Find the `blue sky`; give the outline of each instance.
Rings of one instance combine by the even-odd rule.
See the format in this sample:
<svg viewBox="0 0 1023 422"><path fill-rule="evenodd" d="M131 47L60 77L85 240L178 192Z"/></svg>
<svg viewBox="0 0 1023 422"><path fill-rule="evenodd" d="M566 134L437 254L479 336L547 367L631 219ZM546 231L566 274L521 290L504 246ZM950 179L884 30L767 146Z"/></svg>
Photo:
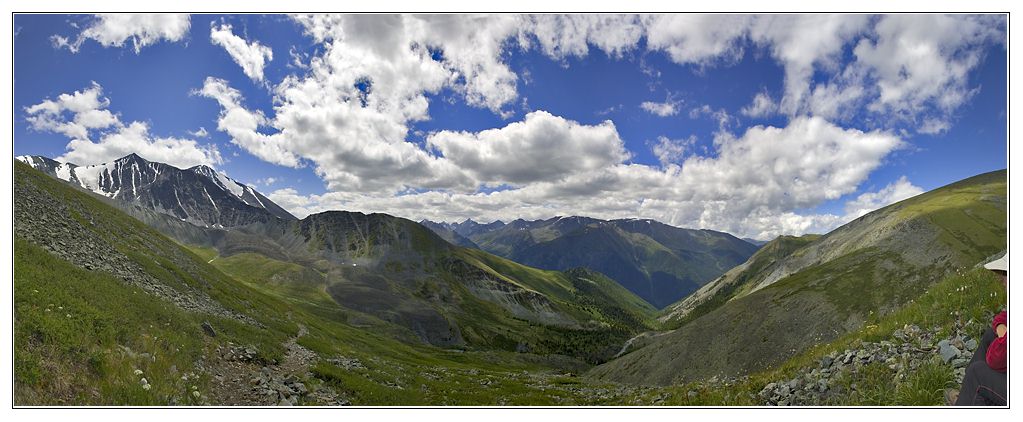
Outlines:
<svg viewBox="0 0 1023 422"><path fill-rule="evenodd" d="M14 155L39 154L89 166L130 153L184 167L205 163L255 187L298 216L330 209L389 213L414 219L459 220L530 219L572 214L608 218L639 217L765 239L778 235L826 231L872 209L967 177L1007 167L1005 16L691 16L480 16L476 17L220 15L162 16L15 15L14 50Z"/></svg>

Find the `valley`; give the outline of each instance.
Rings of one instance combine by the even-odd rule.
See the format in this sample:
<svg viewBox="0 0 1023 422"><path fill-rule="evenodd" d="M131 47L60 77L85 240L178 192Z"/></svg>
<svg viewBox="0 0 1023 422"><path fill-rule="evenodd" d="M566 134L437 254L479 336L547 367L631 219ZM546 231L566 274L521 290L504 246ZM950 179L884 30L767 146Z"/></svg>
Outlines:
<svg viewBox="0 0 1023 422"><path fill-rule="evenodd" d="M890 357L869 342L906 342L892 337L894 331L916 324L929 343L903 363L928 370L902 374L895 390L954 383L961 374L954 361L934 361L937 339L948 337L963 343L978 336L988 312L1004 303L996 283L983 271L970 268L1005 249L1005 171L978 176L875 211L824 236L782 237L759 247L725 233L679 229L648 220L600 220L575 217L500 225L425 225L383 214L330 211L296 219L244 184L234 191L217 175L180 176L167 168L145 180L134 168L160 168L135 156L106 167L95 180L136 181L132 195L123 197L124 188L90 189L91 184L60 176L53 166L15 162L15 403L81 405L783 405L808 400L809 390L792 387L792 398L766 387L799 378L799 387L820 382L819 362L869 350L883 363ZM876 403L864 386L898 371L869 359L829 372L826 392L811 400L829 404ZM671 280L691 280L693 292L659 308L597 264L611 262L636 270L648 288L666 279L651 274L672 274ZM230 218L219 217L220 201L182 201L179 208L162 206L168 197L189 197L197 191L235 204ZM911 403L932 404L941 399L924 391L906 395ZM957 304L940 300L965 284L973 286ZM612 256L632 257L626 266ZM553 264L528 266L535 259Z"/></svg>

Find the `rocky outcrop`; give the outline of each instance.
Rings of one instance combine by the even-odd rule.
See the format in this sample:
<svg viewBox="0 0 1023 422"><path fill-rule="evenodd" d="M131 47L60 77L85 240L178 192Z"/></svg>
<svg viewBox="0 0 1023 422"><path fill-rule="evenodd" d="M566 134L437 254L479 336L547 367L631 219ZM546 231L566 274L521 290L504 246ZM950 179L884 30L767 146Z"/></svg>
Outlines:
<svg viewBox="0 0 1023 422"><path fill-rule="evenodd" d="M105 216L96 216L79 201L71 201L51 196L53 191L37 186L37 182L58 183L50 180L35 180L19 172L14 185L14 235L36 244L58 257L86 270L104 272L122 280L127 284L167 301L188 311L233 318L255 324L257 323L247 316L228 310L199 289L184 283L171 286L154 277L139 263L130 258L112 243L107 236L139 243L138 247L159 247L151 242L160 242L140 226L140 232L124 233L111 232L113 228L104 221ZM186 256L166 256L182 268L194 266ZM131 227L129 224L116 227Z"/></svg>

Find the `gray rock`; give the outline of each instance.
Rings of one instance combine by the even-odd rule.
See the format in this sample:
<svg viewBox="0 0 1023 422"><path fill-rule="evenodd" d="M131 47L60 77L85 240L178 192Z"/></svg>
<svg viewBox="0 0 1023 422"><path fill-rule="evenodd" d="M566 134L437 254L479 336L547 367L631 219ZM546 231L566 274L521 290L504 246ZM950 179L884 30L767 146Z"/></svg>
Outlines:
<svg viewBox="0 0 1023 422"><path fill-rule="evenodd" d="M216 337L216 333L212 326L208 321L204 321L201 326L201 327L205 334L211 337Z"/></svg>
<svg viewBox="0 0 1023 422"><path fill-rule="evenodd" d="M977 349L978 345L977 341L973 339L969 339L971 340L966 341L965 346L967 351L974 351Z"/></svg>
<svg viewBox="0 0 1023 422"><path fill-rule="evenodd" d="M826 356L820 360L820 367L823 368L830 368L834 361L830 356Z"/></svg>
<svg viewBox="0 0 1023 422"><path fill-rule="evenodd" d="M829 381L826 379L821 379L817 381L817 388L820 393L824 393L828 391L829 387Z"/></svg>
<svg viewBox="0 0 1023 422"><path fill-rule="evenodd" d="M943 340L938 343L938 351L944 363L948 363L953 359L957 357L961 352L947 340Z"/></svg>

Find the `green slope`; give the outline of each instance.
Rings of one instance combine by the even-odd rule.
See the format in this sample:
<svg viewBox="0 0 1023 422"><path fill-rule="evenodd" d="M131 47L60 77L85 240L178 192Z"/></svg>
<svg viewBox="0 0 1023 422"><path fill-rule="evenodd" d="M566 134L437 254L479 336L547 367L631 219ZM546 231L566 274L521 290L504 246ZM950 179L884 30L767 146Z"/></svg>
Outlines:
<svg viewBox="0 0 1023 422"><path fill-rule="evenodd" d="M755 246L725 233L702 230L681 229L650 220L617 220L607 221L583 217L558 218L529 222L518 220L497 230L478 233L471 238L481 249L533 267L556 270L584 267L603 273L656 307L661 308L691 293L704 284L744 261L757 250Z"/></svg>
<svg viewBox="0 0 1023 422"><path fill-rule="evenodd" d="M16 405L63 404L70 405L262 404L248 401L220 401L226 392L216 377L245 379L240 391L252 388L247 379L258 375L262 365L274 368L290 360L287 343L293 340L313 354L307 365L313 376L295 375L317 394L325 391L359 405L414 405L579 404L588 399L574 390L553 391L545 386L583 368L578 361L562 356L496 351L448 350L396 341L389 332L355 327L354 314L337 307L308 268L252 253L221 257L211 248L185 248L97 198L15 162L14 401ZM220 351L234 347L253 347L256 351L253 363L226 362ZM331 360L341 356L361 363L348 370ZM534 327L523 331L539 339L555 333ZM298 404L329 404L310 393ZM202 324L207 321L216 331L216 337L204 335ZM559 283L575 283L580 279L557 275ZM507 318L508 323L531 327L529 322ZM140 378L146 378L149 389L144 389ZM565 345L547 344L551 350Z"/></svg>
<svg viewBox="0 0 1023 422"><path fill-rule="evenodd" d="M916 297L953 270L972 266L983 259L1007 248L1006 171L983 174L872 212L792 251L772 266L749 265L746 274L733 274L730 279L755 281L735 290L719 289L720 298L706 301L717 308L705 308L670 334L663 335L647 346L592 370L592 375L600 379L639 383L665 384L706 378L716 375L730 376L768 369L814 345L860 329L871 315L889 313Z"/></svg>

